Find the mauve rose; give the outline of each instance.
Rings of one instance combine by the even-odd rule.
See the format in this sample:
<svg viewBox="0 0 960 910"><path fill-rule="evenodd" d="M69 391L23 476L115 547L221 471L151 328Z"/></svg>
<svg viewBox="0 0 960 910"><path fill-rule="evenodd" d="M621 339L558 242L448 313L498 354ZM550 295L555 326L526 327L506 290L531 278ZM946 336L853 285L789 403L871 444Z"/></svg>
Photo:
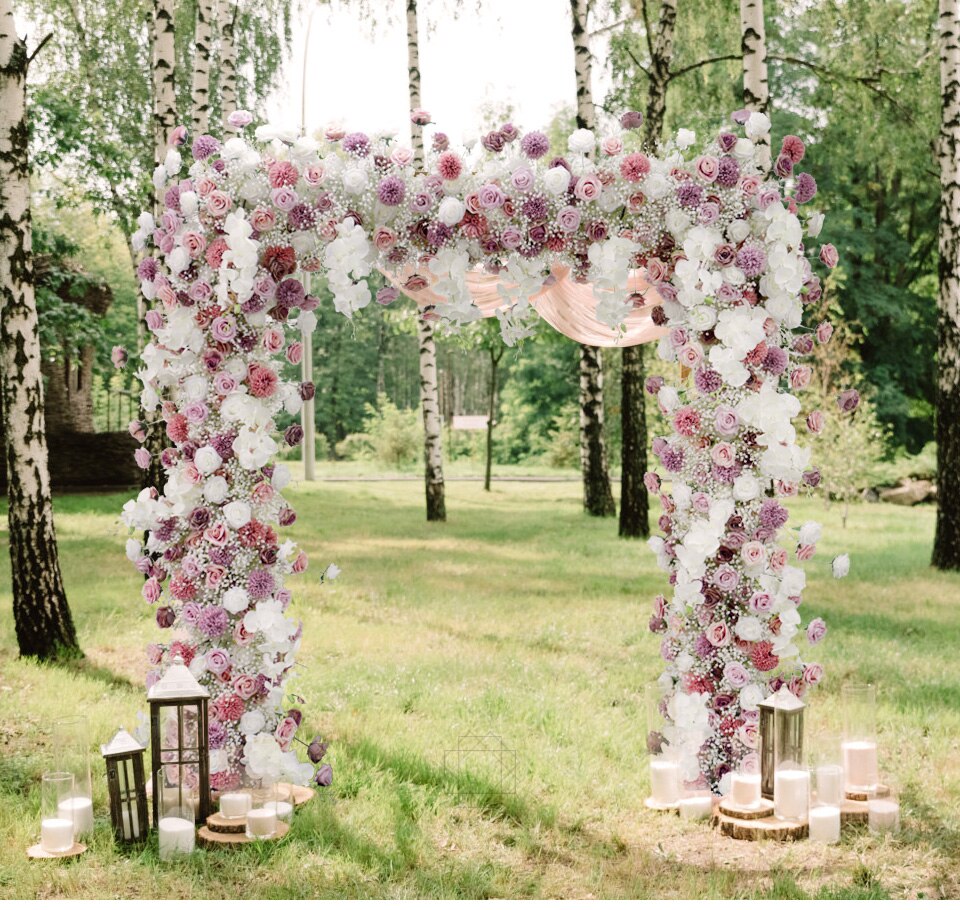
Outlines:
<svg viewBox="0 0 960 910"><path fill-rule="evenodd" d="M719 161L715 156L705 155L699 157L695 163L695 169L698 177L706 182L712 182L716 179L719 168Z"/></svg>
<svg viewBox="0 0 960 910"><path fill-rule="evenodd" d="M172 608L165 606L158 608L156 615L156 620L158 627L164 629L172 627L175 621L176 617Z"/></svg>
<svg viewBox="0 0 960 910"><path fill-rule="evenodd" d="M233 679L233 691L245 701L257 693L259 687L256 678L250 676L246 674L241 674Z"/></svg>
<svg viewBox="0 0 960 910"><path fill-rule="evenodd" d="M605 240L608 235L608 231L604 222L599 220L589 223L586 233L589 240L593 242L599 242Z"/></svg>
<svg viewBox="0 0 960 910"><path fill-rule="evenodd" d="M772 600L771 595L763 592L757 592L752 595L749 602L749 608L752 612L763 615L768 613L772 607Z"/></svg>
<svg viewBox="0 0 960 910"><path fill-rule="evenodd" d="M287 445L292 447L300 444L304 436L304 432L302 426L299 424L292 424L284 431L284 440Z"/></svg>
<svg viewBox="0 0 960 910"><path fill-rule="evenodd" d="M297 731L298 725L293 718L287 716L280 721L274 734L275 738L282 748L286 748L292 743Z"/></svg>
<svg viewBox="0 0 960 910"><path fill-rule="evenodd" d="M819 684L823 678L824 670L822 666L818 663L811 663L804 668L803 675L803 679L806 684L811 686Z"/></svg>
<svg viewBox="0 0 960 910"><path fill-rule="evenodd" d="M860 400L860 395L858 391L854 389L850 389L841 392L837 399L837 403L839 408L842 413L852 413L859 406Z"/></svg>
<svg viewBox="0 0 960 910"><path fill-rule="evenodd" d="M736 432L739 425L739 417L733 409L725 406L722 406L716 409L714 423L718 432L724 435L731 435Z"/></svg>
<svg viewBox="0 0 960 910"><path fill-rule="evenodd" d="M803 472L802 478L804 483L812 488L814 488L818 486L821 480L821 472L815 468L810 470Z"/></svg>
<svg viewBox="0 0 960 910"><path fill-rule="evenodd" d="M802 389L808 386L812 377L812 369L808 366L804 365L796 368L790 372L790 385L792 389Z"/></svg>
<svg viewBox="0 0 960 910"><path fill-rule="evenodd" d="M838 264L839 258L838 252L833 244L825 244L820 247L819 256L820 261L827 267L832 269Z"/></svg>
<svg viewBox="0 0 960 910"><path fill-rule="evenodd" d="M314 781L318 786L325 787L332 785L333 776L332 767L328 764L322 764L314 777Z"/></svg>
<svg viewBox="0 0 960 910"><path fill-rule="evenodd" d="M819 617L810 621L807 628L807 638L810 643L815 644L822 640L826 633L827 629L825 621Z"/></svg>
<svg viewBox="0 0 960 910"><path fill-rule="evenodd" d="M824 415L818 409L809 413L806 419L806 426L811 433L818 434L823 430L824 424Z"/></svg>
<svg viewBox="0 0 960 910"><path fill-rule="evenodd" d="M831 339L833 332L833 326L828 322L823 322L818 325L816 332L817 339L820 344L827 344Z"/></svg>
<svg viewBox="0 0 960 910"><path fill-rule="evenodd" d="M713 574L713 581L720 590L727 593L734 590L739 582L740 578L739 573L730 566L722 566Z"/></svg>
<svg viewBox="0 0 960 910"><path fill-rule="evenodd" d="M603 185L597 174L585 174L577 180L574 191L575 196L584 201L592 201L597 199L601 194L603 189Z"/></svg>
<svg viewBox="0 0 960 910"><path fill-rule="evenodd" d="M482 209L494 209L500 207L505 202L505 197L501 189L497 186L493 184L486 184L480 190L477 196L478 203Z"/></svg>
<svg viewBox="0 0 960 910"><path fill-rule="evenodd" d="M229 532L226 526L223 522L217 522L207 528L203 533L203 537L209 542L219 546L223 545L229 537ZM193 574L198 574L199 570L199 566L197 566L198 572Z"/></svg>
<svg viewBox="0 0 960 910"><path fill-rule="evenodd" d="M208 668L217 675L223 674L231 667L232 663L228 653L222 649L213 649L206 654L205 659Z"/></svg>
<svg viewBox="0 0 960 910"><path fill-rule="evenodd" d="M161 594L161 587L158 581L154 578L149 578L144 584L142 588L142 595L148 604L153 604L158 600Z"/></svg>
<svg viewBox="0 0 960 910"><path fill-rule="evenodd" d="M531 170L526 167L519 167L511 174L511 183L514 188L520 192L526 192L530 190L534 184L534 176Z"/></svg>
<svg viewBox="0 0 960 910"><path fill-rule="evenodd" d="M723 676L725 681L734 688L740 689L747 685L750 681L750 675L748 670L739 662L731 662L726 664L723 670Z"/></svg>
<svg viewBox="0 0 960 910"><path fill-rule="evenodd" d="M714 251L714 261L718 264L724 267L733 264L736 258L736 251L735 247L728 243L724 243L718 245Z"/></svg>
<svg viewBox="0 0 960 910"><path fill-rule="evenodd" d="M719 204L709 201L702 204L698 211L698 221L701 225L708 226L712 225L718 220L720 213Z"/></svg>
<svg viewBox="0 0 960 910"><path fill-rule="evenodd" d="M220 372L215 375L214 380L214 387L216 392L220 395L225 396L236 390L237 386L237 381L230 373L224 372Z"/></svg>
<svg viewBox="0 0 960 910"><path fill-rule="evenodd" d="M391 230L385 227L378 227L374 234L374 245L381 251L386 251L392 248L395 244L397 240L397 235Z"/></svg>
<svg viewBox="0 0 960 910"><path fill-rule="evenodd" d="M295 523L296 519L296 514L294 510L288 507L281 508L278 518L278 522L281 527L287 527Z"/></svg>
<svg viewBox="0 0 960 910"><path fill-rule="evenodd" d="M709 642L715 647L723 647L730 642L730 633L726 624L722 621L713 623L706 628L705 634Z"/></svg>

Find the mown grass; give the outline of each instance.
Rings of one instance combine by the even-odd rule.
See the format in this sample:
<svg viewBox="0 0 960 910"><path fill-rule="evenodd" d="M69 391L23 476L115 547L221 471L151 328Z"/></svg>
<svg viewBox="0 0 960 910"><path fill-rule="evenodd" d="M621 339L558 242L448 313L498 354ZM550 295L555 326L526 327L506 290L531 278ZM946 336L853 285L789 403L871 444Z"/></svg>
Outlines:
<svg viewBox="0 0 960 910"><path fill-rule="evenodd" d="M902 794L904 828L895 840L848 831L839 847L745 843L723 839L708 827L648 813L641 688L659 673L658 640L645 630L651 597L666 585L644 543L618 541L615 522L584 517L577 483L501 483L487 495L472 481L449 484L447 525L425 524L420 483L302 483L290 497L301 518L293 530L314 559L308 575L297 583L293 610L307 625L295 689L307 700L308 727L331 738L335 783L305 807L287 841L232 854L202 853L172 867L159 864L154 847L127 854L114 848L105 818L105 785L98 775L98 826L91 850L73 865L29 864L23 850L38 834L39 775L54 763L53 722L63 713L86 715L92 740L103 743L118 723L133 726L142 707L143 646L158 634L138 597L139 581L123 554L122 495L61 496L56 507L64 574L87 660L53 669L17 659L10 610L9 567L0 571L0 895L12 897L817 897L960 896L960 662L960 579L928 569L934 514L928 507L857 506L842 530L839 513L811 500L794 509L794 522L816 517L825 523L823 555L848 551L854 563L848 579L832 581L826 557L813 565L805 610L828 620L830 632L818 650L829 676L807 711L812 729L836 721L840 684L856 678L881 685L880 733L885 774ZM498 736L503 752L470 751L473 736ZM344 569L336 583L319 585L319 570L333 560Z"/></svg>

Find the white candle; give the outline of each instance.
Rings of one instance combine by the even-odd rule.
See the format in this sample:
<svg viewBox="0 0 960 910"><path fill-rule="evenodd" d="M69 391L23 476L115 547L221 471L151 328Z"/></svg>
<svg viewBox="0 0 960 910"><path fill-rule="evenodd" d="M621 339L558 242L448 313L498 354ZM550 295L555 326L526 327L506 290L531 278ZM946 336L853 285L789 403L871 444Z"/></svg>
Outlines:
<svg viewBox="0 0 960 910"><path fill-rule="evenodd" d="M899 805L895 800L887 799L871 799L868 803L868 823L870 831L874 833L890 832L895 833L899 831L900 823Z"/></svg>
<svg viewBox="0 0 960 910"><path fill-rule="evenodd" d="M277 813L275 809L268 806L249 810L246 815L246 833L249 838L265 838L273 836L276 832Z"/></svg>
<svg viewBox="0 0 960 910"><path fill-rule="evenodd" d="M72 820L75 834L79 836L93 831L94 823L92 801L89 797L77 796L61 801L58 805L58 818Z"/></svg>
<svg viewBox="0 0 960 910"><path fill-rule="evenodd" d="M679 813L682 818L689 820L696 820L710 817L713 808L712 799L709 795L698 795L681 798L679 801Z"/></svg>
<svg viewBox="0 0 960 910"><path fill-rule="evenodd" d="M878 780L877 748L875 743L866 741L843 742L842 747L843 761L847 788L853 791L870 791L876 787Z"/></svg>
<svg viewBox="0 0 960 910"><path fill-rule="evenodd" d="M74 837L74 826L72 820L64 818L49 818L41 821L41 847L49 853L63 853L70 850L73 845Z"/></svg>
<svg viewBox="0 0 960 910"><path fill-rule="evenodd" d="M679 769L677 763L663 759L650 761L652 798L655 803L661 806L673 806L679 801Z"/></svg>
<svg viewBox="0 0 960 910"><path fill-rule="evenodd" d="M243 792L223 793L220 798L219 808L220 814L226 818L243 818L252 807L252 801L251 794Z"/></svg>
<svg viewBox="0 0 960 910"><path fill-rule="evenodd" d="M264 808L270 808L274 810L279 820L287 822L292 818L294 808L292 803L284 800L270 801L264 804Z"/></svg>
<svg viewBox="0 0 960 910"><path fill-rule="evenodd" d="M730 798L734 806L742 808L753 808L759 806L761 799L761 776L757 774L751 774L736 772L732 774Z"/></svg>
<svg viewBox="0 0 960 910"><path fill-rule="evenodd" d="M840 809L835 806L817 806L810 809L808 814L809 836L811 841L829 844L837 843L840 838Z"/></svg>
<svg viewBox="0 0 960 910"><path fill-rule="evenodd" d="M188 854L193 852L195 841L195 829L193 823L186 819L172 816L161 818L158 825L159 851L161 860L168 860L178 853Z"/></svg>
<svg viewBox="0 0 960 910"><path fill-rule="evenodd" d="M777 818L788 820L801 820L806 817L808 811L810 774L805 770L788 769L775 772L774 789L774 807Z"/></svg>
<svg viewBox="0 0 960 910"><path fill-rule="evenodd" d="M844 769L838 765L822 765L817 767L815 772L817 793L817 802L828 805L837 806L843 802L844 796Z"/></svg>
<svg viewBox="0 0 960 910"><path fill-rule="evenodd" d="M139 821L136 804L121 805L121 816L124 840L131 840L139 837L140 832L139 827Z"/></svg>

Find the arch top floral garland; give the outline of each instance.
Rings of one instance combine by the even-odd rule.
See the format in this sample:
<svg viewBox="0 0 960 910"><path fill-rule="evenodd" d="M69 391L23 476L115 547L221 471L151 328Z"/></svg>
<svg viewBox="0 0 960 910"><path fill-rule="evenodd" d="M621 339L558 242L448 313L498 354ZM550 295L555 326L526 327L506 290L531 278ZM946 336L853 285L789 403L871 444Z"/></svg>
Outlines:
<svg viewBox="0 0 960 910"><path fill-rule="evenodd" d="M786 137L770 178L760 170L754 140L770 129L765 115L744 113L696 153L694 133L681 129L655 157L640 148L635 112L599 141L591 130L574 131L566 157L548 158L549 140L539 131L522 135L510 123L485 135L478 147L456 149L438 132L424 168L416 168L413 151L388 136L334 130L311 138L264 126L245 139L251 116L240 111L229 120L237 134L223 142L205 134L192 139L193 164L183 174L181 127L154 179L166 206L158 221L145 212L133 244L157 248L138 268L153 339L143 352L143 409L160 415L172 445L162 456L167 479L164 491L146 490L124 509L129 527L150 532L145 549L132 540L127 553L149 577L142 593L158 610L158 624L183 636L150 652L157 666L178 652L215 694L211 725L220 783L270 766L304 775L291 749L301 712L284 710L283 692L302 629L287 616L285 576L308 565L294 543L280 543L273 525L289 526L296 517L280 495L288 471L275 463L274 417L284 409L293 415L313 389L280 380L280 357L297 364L304 351L288 331L313 329L318 300L308 295L296 272L324 271L338 312L350 316L374 300L366 281L376 267L403 280L376 293L380 305L431 286L441 300L429 315L452 327L479 318L465 276L475 266L501 277L501 332L510 344L530 333L535 314L529 302L558 263L594 286L598 318L614 328L645 300L630 288L631 271L639 269L659 297L652 318L666 333L657 345L660 358L686 366L692 379L681 389L652 376L647 385L673 429L653 446L671 490L652 472L646 484L662 500L661 532L650 542L674 592L657 600L650 628L662 634L664 708L672 746L687 754L687 773L722 789L729 770L756 763L757 704L770 689L786 685L798 694L821 678L821 666L802 662L795 644L804 577L777 539L789 516L780 500L820 481L796 435L801 403L792 393L811 379L805 358L831 335L829 325L801 331L803 307L822 295L802 238L817 238L824 217L800 211L817 193L812 176L793 172L805 154L800 138ZM820 528L810 522L800 529L795 553L800 562L813 556ZM806 637L815 643L826 629L818 618L806 624ZM836 265L836 250L828 244L818 251L823 266ZM818 432L823 415L806 415L807 431ZM284 441L295 446L304 432L294 424ZM856 407L854 391L841 395L841 408Z"/></svg>

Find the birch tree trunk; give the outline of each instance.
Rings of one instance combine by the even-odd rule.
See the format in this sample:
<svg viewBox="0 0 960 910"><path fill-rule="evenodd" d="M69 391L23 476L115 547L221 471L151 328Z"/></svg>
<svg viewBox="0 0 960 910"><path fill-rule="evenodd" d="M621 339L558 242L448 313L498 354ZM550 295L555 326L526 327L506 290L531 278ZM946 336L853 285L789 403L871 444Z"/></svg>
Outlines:
<svg viewBox="0 0 960 910"><path fill-rule="evenodd" d="M220 26L220 70L219 77L221 109L221 116L224 123L229 116L237 110L237 54L235 40L237 9L235 0L218 0L218 14Z"/></svg>
<svg viewBox="0 0 960 910"><path fill-rule="evenodd" d="M6 431L5 452L8 483L8 514L14 622L20 654L47 660L62 656L78 656L80 651L61 576L52 507L44 417L44 397L37 315L34 293L26 104L26 79L29 60L25 42L16 35L12 0L0 0L0 309L0 387Z"/></svg>
<svg viewBox="0 0 960 910"><path fill-rule="evenodd" d="M417 321L420 361L420 396L424 427L426 515L428 521L446 521L442 451L441 424L437 384L436 348L433 325L419 313ZM417 0L407 0L406 6L407 14L408 77L410 111L421 109L421 84L419 64L419 38L417 8ZM416 167L421 170L424 166L424 150L422 124L411 123L412 138Z"/></svg>
<svg viewBox="0 0 960 910"><path fill-rule="evenodd" d="M762 0L740 0L741 40L744 104L747 109L764 113L768 111L769 97L765 35L764 5ZM770 137L768 133L756 141L760 154L760 159L766 171L770 170L771 162Z"/></svg>
<svg viewBox="0 0 960 910"><path fill-rule="evenodd" d="M191 134L195 137L209 132L210 102L210 69L212 30L214 12L213 0L197 0L196 11L192 95Z"/></svg>
<svg viewBox="0 0 960 910"><path fill-rule="evenodd" d="M956 0L939 0L939 26L941 101L941 124L938 147L941 193L939 236L938 352L938 379L936 411L937 469L937 518L932 564L939 569L960 570L960 3Z"/></svg>
<svg viewBox="0 0 960 910"><path fill-rule="evenodd" d="M608 470L603 427L604 418L603 397L602 355L600 348L587 345L580 345L580 447L584 510L589 514L602 517L616 515L616 510ZM578 128L595 129L595 113L592 95L592 70L587 29L589 0L571 0L572 28L577 99L576 120Z"/></svg>

